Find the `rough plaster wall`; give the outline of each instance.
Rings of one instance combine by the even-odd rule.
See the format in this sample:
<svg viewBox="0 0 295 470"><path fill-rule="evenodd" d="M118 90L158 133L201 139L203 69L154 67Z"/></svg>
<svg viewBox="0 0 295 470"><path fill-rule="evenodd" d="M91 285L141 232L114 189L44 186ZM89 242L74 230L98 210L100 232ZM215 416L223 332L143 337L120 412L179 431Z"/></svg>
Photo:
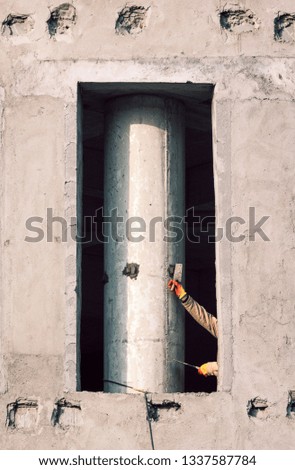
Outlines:
<svg viewBox="0 0 295 470"><path fill-rule="evenodd" d="M181 404L180 410L162 410L158 422L153 423L156 448L294 448L294 420L286 417L288 390L295 389L293 358L295 334L291 319L294 314L294 296L291 285L294 262L293 196L294 167L292 159L294 144L294 45L288 33L288 41L275 39L274 22L279 12L294 14L293 0L225 3L215 0L182 2L153 1L141 1L140 5L150 9L148 25L135 34L116 34L115 27L118 16L126 4L119 1L75 0L76 16L70 27L51 36L46 23L58 2L29 2L0 0L0 13L3 22L11 14L29 15L32 27L12 28L13 33L1 35L0 61L3 65L0 79L3 135L1 163L1 326L0 357L4 356L1 366L0 404L1 448L122 448L150 448L144 397L81 393L65 394L69 402L79 402L80 408L65 406L63 423L53 426L51 420L56 401L64 396L64 390L73 388L75 377L75 249L72 242L66 246L57 240L52 243L26 244L24 222L29 215L44 216L47 206L66 218L75 213L76 179L74 160L75 153L77 81L142 81L215 83L214 114L215 181L217 190L217 218L221 226L230 215L247 216L249 205L256 206L258 218L264 214L272 216L265 226L269 229L271 242L231 244L224 242L217 247L218 302L223 335L220 339L219 358L222 362L219 392L208 396L190 394L152 397L153 401L173 399ZM228 9L254 11L259 26L243 33L220 26L219 12ZM16 423L27 423L25 427L5 428L7 406L22 397L37 401L38 407L20 412L29 418L17 418ZM258 395L268 400L268 409L258 411L256 418L247 416L247 402Z"/></svg>
<svg viewBox="0 0 295 470"><path fill-rule="evenodd" d="M59 215L63 210L63 202L59 196L63 189L64 180L63 169L63 149L59 147L63 137L63 103L49 97L33 97L18 98L6 103L4 140L5 152L5 208L7 216L4 231L5 235L4 268L5 274L4 287L10 307L8 324L9 330L9 350L21 354L61 354L63 350L63 317L60 312L63 307L63 291L64 277L59 268L59 259L64 256L64 247L61 242L62 235L59 225L53 226L52 243L46 243L46 237L39 243L24 243L27 232L23 221L34 215L45 217L47 208L53 208L53 215ZM38 271L38 288L36 288L33 273ZM45 335L54 341L39 341ZM35 289L33 300L30 293ZM49 255L44 258L44 251ZM24 322L28 328L23 329ZM52 276L47 276L50 270ZM62 328L55 328L58 324Z"/></svg>
<svg viewBox="0 0 295 470"><path fill-rule="evenodd" d="M82 410L76 413L70 408L65 409L64 424L52 426L51 421L54 402L43 396L41 407L38 401L38 416L35 424L28 429L8 428L2 437L1 444L2 448L15 449L13 448L42 449L54 448L63 449L151 449L151 444L148 424L146 420L146 407L143 395L113 395L100 393L96 394L82 392L79 396ZM233 440L233 428L231 419L223 415L223 408L229 407L231 403L231 396L221 394L217 405L213 396L202 396L169 394L169 395L154 395L153 399L157 404L167 398L181 404L181 408L177 411L173 410L159 410L159 421L152 423L154 441L156 449L169 449L230 448ZM5 423L5 413L1 410L1 421ZM11 403L11 395L6 395L7 403ZM207 406L211 406L211 412L208 417ZM180 439L180 434L185 432L185 439ZM194 405L197 398L199 402L199 407ZM216 431L212 437L212 431L215 427Z"/></svg>
<svg viewBox="0 0 295 470"><path fill-rule="evenodd" d="M65 390L80 390L80 379L79 368L80 354L76 347L80 337L80 324L79 320L81 296L80 290L81 268L81 248L76 246L77 223L77 218L81 219L80 215L82 197L80 193L81 189L81 184L80 180L82 172L79 169L82 154L81 149L82 142L81 127L81 114L79 114L77 103L65 103L64 112L64 192L65 196L64 207L64 215L67 225L67 235L65 267L65 329L64 366L64 381L63 385Z"/></svg>
<svg viewBox="0 0 295 470"><path fill-rule="evenodd" d="M4 348L3 347L4 319L3 302L0 302L0 332L1 330L0 339L0 393L5 393L7 389L7 383L6 366L5 361L3 355ZM3 154L3 131L4 121L3 117L4 111L4 89L0 87L0 94L1 98L0 105L0 150L2 156ZM3 233L4 209L3 202L0 205L0 237L1 255L2 253L2 248L4 244ZM2 157L0 160L0 174L3 176L0 180L0 198L1 202L3 201L4 191L4 162ZM3 299L3 266L1 262L0 267L0 287Z"/></svg>
<svg viewBox="0 0 295 470"><path fill-rule="evenodd" d="M1 42L5 51L12 45L16 45L19 53L34 53L36 59L51 59L56 60L65 59L108 60L116 57L121 59L140 58L156 58L190 56L200 57L233 56L241 52L247 56L258 56L269 55L270 49L272 56L281 56L283 44L274 41L274 20L280 12L294 13L294 5L292 0L281 0L270 3L265 0L260 2L252 0L237 2L224 2L217 0L209 0L205 2L190 0L185 2L185 7L182 0L173 0L173 7L165 0L156 1L150 0L142 0L138 2L127 2L131 5L138 5L148 8L149 21L140 34L116 34L115 27L119 15L126 3L119 0L75 0L76 16L68 30L55 34L53 38L48 30L47 22L53 9L60 4L55 1L42 2L32 1L29 5L22 0L12 1L1 0L0 5L3 21L12 13L29 14L34 21L34 27L25 34L3 35ZM230 31L221 27L219 13L226 9L252 11L259 21L259 26L248 32ZM293 56L292 43L284 45L284 55Z"/></svg>
<svg viewBox="0 0 295 470"><path fill-rule="evenodd" d="M270 408L263 413L276 446L285 440L293 424L284 423L285 407L285 398L288 388L293 388L295 378L291 359L294 353L295 328L294 323L294 306L292 273L294 269L294 158L295 130L293 125L295 117L295 102L285 101L266 100L260 103L252 100L244 103L241 113L241 105L235 103L232 107L232 174L236 175L232 182L232 202L236 212L246 219L249 206L257 207L257 221L263 215L270 215L269 219L264 226L271 241L244 242L233 246L233 263L232 270L233 280L240 280L239 284L233 281L233 335L235 339L233 353L235 370L239 372L233 383L233 393L243 400L255 390L257 395L268 399ZM243 446L258 438L260 432L256 429L252 429L247 436L240 436L239 441ZM274 417L281 425L280 437L277 435ZM247 228L242 227L238 233L247 233ZM252 283L256 281L259 288L254 290Z"/></svg>
<svg viewBox="0 0 295 470"><path fill-rule="evenodd" d="M58 358L64 351L64 293L64 270L60 270L60 259L64 258L65 247L61 242L62 233L58 225L53 227L52 243L46 243L45 239L38 243L29 243L24 241L27 234L24 221L33 216L46 217L47 208L53 208L53 216L63 212L63 202L58 194L63 194L64 177L63 172L63 153L58 143L63 139L63 103L53 98L32 96L14 100L7 99L4 112L5 126L3 137L5 173L4 195L5 223L2 234L4 240L2 256L3 282L3 302L4 308L2 341L4 352L6 356L8 388L15 387L20 390L28 385L28 376L33 386L44 389L50 369L56 377ZM32 274L38 272L38 279Z"/></svg>

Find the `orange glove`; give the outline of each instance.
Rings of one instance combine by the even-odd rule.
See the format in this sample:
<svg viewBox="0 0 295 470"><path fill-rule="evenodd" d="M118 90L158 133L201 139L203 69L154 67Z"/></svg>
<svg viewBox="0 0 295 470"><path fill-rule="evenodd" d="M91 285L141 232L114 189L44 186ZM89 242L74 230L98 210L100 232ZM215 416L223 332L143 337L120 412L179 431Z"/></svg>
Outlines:
<svg viewBox="0 0 295 470"><path fill-rule="evenodd" d="M217 362L209 362L200 366L199 370L198 368L198 373L206 377L209 376L218 376L218 366Z"/></svg>
<svg viewBox="0 0 295 470"><path fill-rule="evenodd" d="M186 292L182 286L179 282L171 279L168 283L168 288L172 291L174 290L175 293L179 299L182 299L186 294Z"/></svg>

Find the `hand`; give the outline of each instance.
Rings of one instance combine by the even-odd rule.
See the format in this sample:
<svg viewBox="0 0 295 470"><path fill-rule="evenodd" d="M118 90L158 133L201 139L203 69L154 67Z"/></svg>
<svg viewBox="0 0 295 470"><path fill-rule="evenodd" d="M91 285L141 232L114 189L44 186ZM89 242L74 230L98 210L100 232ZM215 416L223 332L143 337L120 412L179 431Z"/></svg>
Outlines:
<svg viewBox="0 0 295 470"><path fill-rule="evenodd" d="M198 370L199 375L202 375L206 377L211 376L217 376L218 374L218 366L217 362L209 362L200 366L200 367Z"/></svg>
<svg viewBox="0 0 295 470"><path fill-rule="evenodd" d="M168 283L168 287L170 290L175 292L176 296L180 299L182 299L186 294L186 293L182 285L177 281L171 279Z"/></svg>

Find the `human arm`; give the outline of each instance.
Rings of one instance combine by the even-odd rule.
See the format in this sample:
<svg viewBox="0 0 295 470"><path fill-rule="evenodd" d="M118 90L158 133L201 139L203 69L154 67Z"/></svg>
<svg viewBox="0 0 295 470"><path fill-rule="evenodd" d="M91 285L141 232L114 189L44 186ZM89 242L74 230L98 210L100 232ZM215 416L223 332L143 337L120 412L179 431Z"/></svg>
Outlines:
<svg viewBox="0 0 295 470"><path fill-rule="evenodd" d="M198 304L190 295L186 293L182 285L176 281L170 280L168 284L168 288L174 291L177 296L181 301L184 307L196 321L215 337L218 338L218 323L216 317L207 312L205 308Z"/></svg>

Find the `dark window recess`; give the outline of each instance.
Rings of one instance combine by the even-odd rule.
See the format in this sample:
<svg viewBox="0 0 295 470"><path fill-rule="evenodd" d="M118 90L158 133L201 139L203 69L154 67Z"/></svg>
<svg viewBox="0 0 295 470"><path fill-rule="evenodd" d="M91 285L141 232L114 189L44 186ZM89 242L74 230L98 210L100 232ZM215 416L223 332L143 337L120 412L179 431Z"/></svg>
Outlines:
<svg viewBox="0 0 295 470"><path fill-rule="evenodd" d="M215 244L209 237L214 237L215 231L215 201L213 171L211 98L199 103L194 109L194 115L187 116L186 139L186 210L194 208L194 218L188 217L189 238L193 241L186 240L186 291L212 314L216 316L215 257ZM199 366L206 362L217 360L217 341L214 337L195 322L188 313L185 322L186 339L185 344L185 361ZM186 392L198 391L211 392L217 390L217 381L215 377L205 378L196 374L192 368L186 367L185 380L185 388Z"/></svg>
<svg viewBox="0 0 295 470"><path fill-rule="evenodd" d="M81 390L94 391L103 390L103 298L105 278L104 274L103 243L98 242L95 231L95 225L90 221L90 217L101 216L101 212L96 211L103 206L103 184L104 164L103 141L104 137L103 130L103 114L98 110L96 101L91 96L85 95L82 100L83 110L82 128L83 132L83 191L82 195L83 203L83 222L82 267L82 298L80 344L81 361L80 365L81 385ZM97 228L101 225L98 219Z"/></svg>
<svg viewBox="0 0 295 470"><path fill-rule="evenodd" d="M148 93L171 96L184 101L186 109L186 209L194 208L195 217L199 216L203 222L194 225L194 237L192 233L193 229L193 220L189 217L189 227L190 239L200 237L200 243L186 242L186 279L185 288L193 297L211 313L216 315L215 262L215 243L208 243L208 235L214 235L215 227L215 205L213 171L211 108L213 85L181 84L105 84L83 83L79 85L82 117L83 189L82 193L84 227L83 234L85 238L82 247L82 293L80 347L81 363L80 362L81 389L89 391L103 391L103 286L107 281L103 267L103 244L96 240L91 231L91 224L86 216L95 216L97 210L103 206L103 190L104 156L103 148L104 134L104 104L110 97L134 93ZM210 361L215 361L217 357L217 340L208 333L186 313L185 361L197 365ZM215 378L202 378L191 368L185 366L185 392L211 392L216 390L217 382ZM99 220L97 226L101 232Z"/></svg>

